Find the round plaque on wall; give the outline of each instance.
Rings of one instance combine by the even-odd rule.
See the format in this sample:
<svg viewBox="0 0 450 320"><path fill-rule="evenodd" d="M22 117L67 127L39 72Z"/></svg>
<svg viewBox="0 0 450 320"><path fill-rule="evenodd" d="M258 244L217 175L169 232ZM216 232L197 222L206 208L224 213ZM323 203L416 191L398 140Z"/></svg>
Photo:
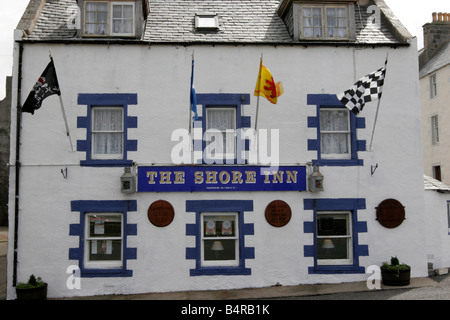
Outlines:
<svg viewBox="0 0 450 320"><path fill-rule="evenodd" d="M265 211L265 215L267 222L271 225L275 227L282 227L289 223L291 216L291 209L289 205L285 202L280 200L275 200L268 204Z"/></svg>
<svg viewBox="0 0 450 320"><path fill-rule="evenodd" d="M401 224L405 218L405 207L398 201L394 199L386 199L380 203L376 210L377 219L381 225L385 227L390 229L395 228L401 225Z"/></svg>
<svg viewBox="0 0 450 320"><path fill-rule="evenodd" d="M165 227L169 225L173 221L174 217L174 209L172 205L168 202L163 200L158 200L150 205L148 212L148 218L150 222L154 225L158 227Z"/></svg>

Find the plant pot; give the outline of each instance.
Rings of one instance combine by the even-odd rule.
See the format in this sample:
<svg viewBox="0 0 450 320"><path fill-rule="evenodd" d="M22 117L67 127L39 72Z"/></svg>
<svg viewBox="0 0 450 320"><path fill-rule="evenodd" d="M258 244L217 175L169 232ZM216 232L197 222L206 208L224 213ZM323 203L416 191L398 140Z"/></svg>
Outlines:
<svg viewBox="0 0 450 320"><path fill-rule="evenodd" d="M46 300L47 298L47 286L48 286L45 282L45 285L40 287L32 288L17 288L16 286L16 290L17 300Z"/></svg>
<svg viewBox="0 0 450 320"><path fill-rule="evenodd" d="M411 268L408 266L407 268L401 269L396 269L398 270L386 268L382 266L381 269L382 282L384 285L393 286L405 286L410 284L410 274Z"/></svg>

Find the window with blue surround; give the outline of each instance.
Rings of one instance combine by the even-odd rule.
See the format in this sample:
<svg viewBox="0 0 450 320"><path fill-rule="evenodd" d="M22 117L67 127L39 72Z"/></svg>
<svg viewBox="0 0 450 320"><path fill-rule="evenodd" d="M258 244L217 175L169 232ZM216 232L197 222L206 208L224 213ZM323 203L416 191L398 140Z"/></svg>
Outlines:
<svg viewBox="0 0 450 320"><path fill-rule="evenodd" d="M365 268L359 265L359 258L363 256L369 256L368 246L359 244L359 234L363 233L367 233L367 222L358 221L359 210L366 210L366 204L365 199L304 199L304 210L313 210L313 221L304 221L304 232L313 236L313 245L304 245L304 257L313 257L314 265L307 268L310 274L360 273L365 273Z"/></svg>
<svg viewBox="0 0 450 320"><path fill-rule="evenodd" d="M128 140L128 129L135 129L138 125L137 117L128 117L128 105L137 105L137 94L79 94L78 99L78 104L87 106L87 117L78 117L77 127L86 129L86 140L77 140L77 151L86 152L86 160L81 161L81 166L120 166L124 167L131 166L133 161L128 159L128 152L138 150L138 140Z"/></svg>
<svg viewBox="0 0 450 320"><path fill-rule="evenodd" d="M307 98L307 104L316 106L316 116L312 117L308 117L308 128L315 128L317 131L317 139L308 139L308 151L317 151L317 158L312 161L314 165L327 166L363 166L363 160L358 159L358 152L362 151L366 151L366 140L357 140L357 129L365 129L365 118L357 117L354 113L350 111L337 99L336 95L320 94L310 94Z"/></svg>
<svg viewBox="0 0 450 320"><path fill-rule="evenodd" d="M245 263L247 259L254 259L255 255L254 248L245 246L245 236L250 235L254 235L254 224L245 224L244 219L245 212L253 211L253 201L247 200L190 200L186 202L186 212L195 212L195 224L186 224L186 236L195 236L195 248L186 248L186 259L191 259L196 261L195 269L190 270L190 276L229 275L251 275L251 269L247 268Z"/></svg>
<svg viewBox="0 0 450 320"><path fill-rule="evenodd" d="M242 115L243 105L250 105L250 94L197 94L197 104L202 106L202 114L194 124L194 130L201 128L202 136L194 134L194 152L201 152L202 156L196 157L200 164L244 164L245 160L243 155L243 151L249 151L250 141L241 138L241 129L251 128L251 117Z"/></svg>
<svg viewBox="0 0 450 320"><path fill-rule="evenodd" d="M70 224L70 236L77 236L79 240L78 248L69 248L69 260L77 260L80 270L81 277L132 277L133 271L127 269L127 264L128 260L137 259L137 249L128 247L127 243L128 237L137 235L137 224L127 224L128 213L137 211L137 202L133 200L127 200L123 201L71 201L71 208L72 212L78 212L80 224Z"/></svg>

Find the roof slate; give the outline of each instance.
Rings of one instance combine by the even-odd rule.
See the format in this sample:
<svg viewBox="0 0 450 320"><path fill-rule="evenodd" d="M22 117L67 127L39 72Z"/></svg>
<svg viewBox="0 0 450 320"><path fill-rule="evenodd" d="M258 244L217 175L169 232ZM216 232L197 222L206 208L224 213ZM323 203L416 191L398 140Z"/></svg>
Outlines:
<svg viewBox="0 0 450 320"><path fill-rule="evenodd" d="M249 43L281 43L291 44L295 42L291 37L283 20L278 16L277 11L281 0L150 0L150 12L147 18L142 38L137 40L152 43ZM80 40L77 36L77 31L67 24L74 12L71 8L77 6L77 0L47 0L33 30L27 39L40 41L57 40ZM365 44L397 44L402 42L391 33L389 24L383 19L380 29L374 24L368 23L371 13L367 13L367 8L356 4L355 8L356 40L352 43ZM219 21L219 29L215 31L195 31L195 13L217 13Z"/></svg>
<svg viewBox="0 0 450 320"><path fill-rule="evenodd" d="M424 175L424 189L427 190L434 190L436 191L450 193L450 186L440 181L428 176Z"/></svg>
<svg viewBox="0 0 450 320"><path fill-rule="evenodd" d="M436 71L437 70L450 64L450 42L447 42L440 48L438 52L436 52L434 56L420 69L419 78L422 78Z"/></svg>

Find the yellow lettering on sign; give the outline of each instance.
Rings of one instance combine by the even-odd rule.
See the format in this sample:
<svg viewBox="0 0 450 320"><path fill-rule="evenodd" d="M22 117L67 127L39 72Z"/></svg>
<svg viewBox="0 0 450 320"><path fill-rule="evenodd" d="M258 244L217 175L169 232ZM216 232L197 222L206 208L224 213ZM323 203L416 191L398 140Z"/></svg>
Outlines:
<svg viewBox="0 0 450 320"><path fill-rule="evenodd" d="M147 179L148 177L149 179L148 183L151 184L155 184L155 180L154 180L157 175L157 172L152 171L148 171L146 175L147 175Z"/></svg>
<svg viewBox="0 0 450 320"><path fill-rule="evenodd" d="M279 183L277 182L283 183L283 176L284 172L282 171L273 171L273 183Z"/></svg>
<svg viewBox="0 0 450 320"><path fill-rule="evenodd" d="M226 184L230 181L231 177L229 173L225 171L222 171L219 175L219 179L222 184ZM224 177L225 175L225 179Z"/></svg>
<svg viewBox="0 0 450 320"><path fill-rule="evenodd" d="M242 184L243 180L242 179L242 173L238 171L232 171L233 177L232 183L235 184L237 183Z"/></svg>
<svg viewBox="0 0 450 320"><path fill-rule="evenodd" d="M217 182L217 172L215 171L206 171L206 183L209 184L216 184Z"/></svg>
<svg viewBox="0 0 450 320"><path fill-rule="evenodd" d="M171 174L171 172L166 172L162 171L161 173L160 171L160 184L171 184L170 178Z"/></svg>
<svg viewBox="0 0 450 320"><path fill-rule="evenodd" d="M174 171L175 178L174 183L177 184L184 184L185 182L185 172L180 171L176 171L175 173Z"/></svg>
<svg viewBox="0 0 450 320"><path fill-rule="evenodd" d="M199 171L196 171L194 174L195 180L195 184L202 184L204 180L203 176L203 172Z"/></svg>
<svg viewBox="0 0 450 320"><path fill-rule="evenodd" d="M297 177L298 171L287 171L286 170L287 178L286 182L289 183L297 183Z"/></svg>
<svg viewBox="0 0 450 320"><path fill-rule="evenodd" d="M265 179L264 178L264 183L266 184L270 183L269 178L270 173L268 171L264 171Z"/></svg>
<svg viewBox="0 0 450 320"><path fill-rule="evenodd" d="M246 174L246 179L245 183L256 183L256 172L254 171L247 171L245 172Z"/></svg>

